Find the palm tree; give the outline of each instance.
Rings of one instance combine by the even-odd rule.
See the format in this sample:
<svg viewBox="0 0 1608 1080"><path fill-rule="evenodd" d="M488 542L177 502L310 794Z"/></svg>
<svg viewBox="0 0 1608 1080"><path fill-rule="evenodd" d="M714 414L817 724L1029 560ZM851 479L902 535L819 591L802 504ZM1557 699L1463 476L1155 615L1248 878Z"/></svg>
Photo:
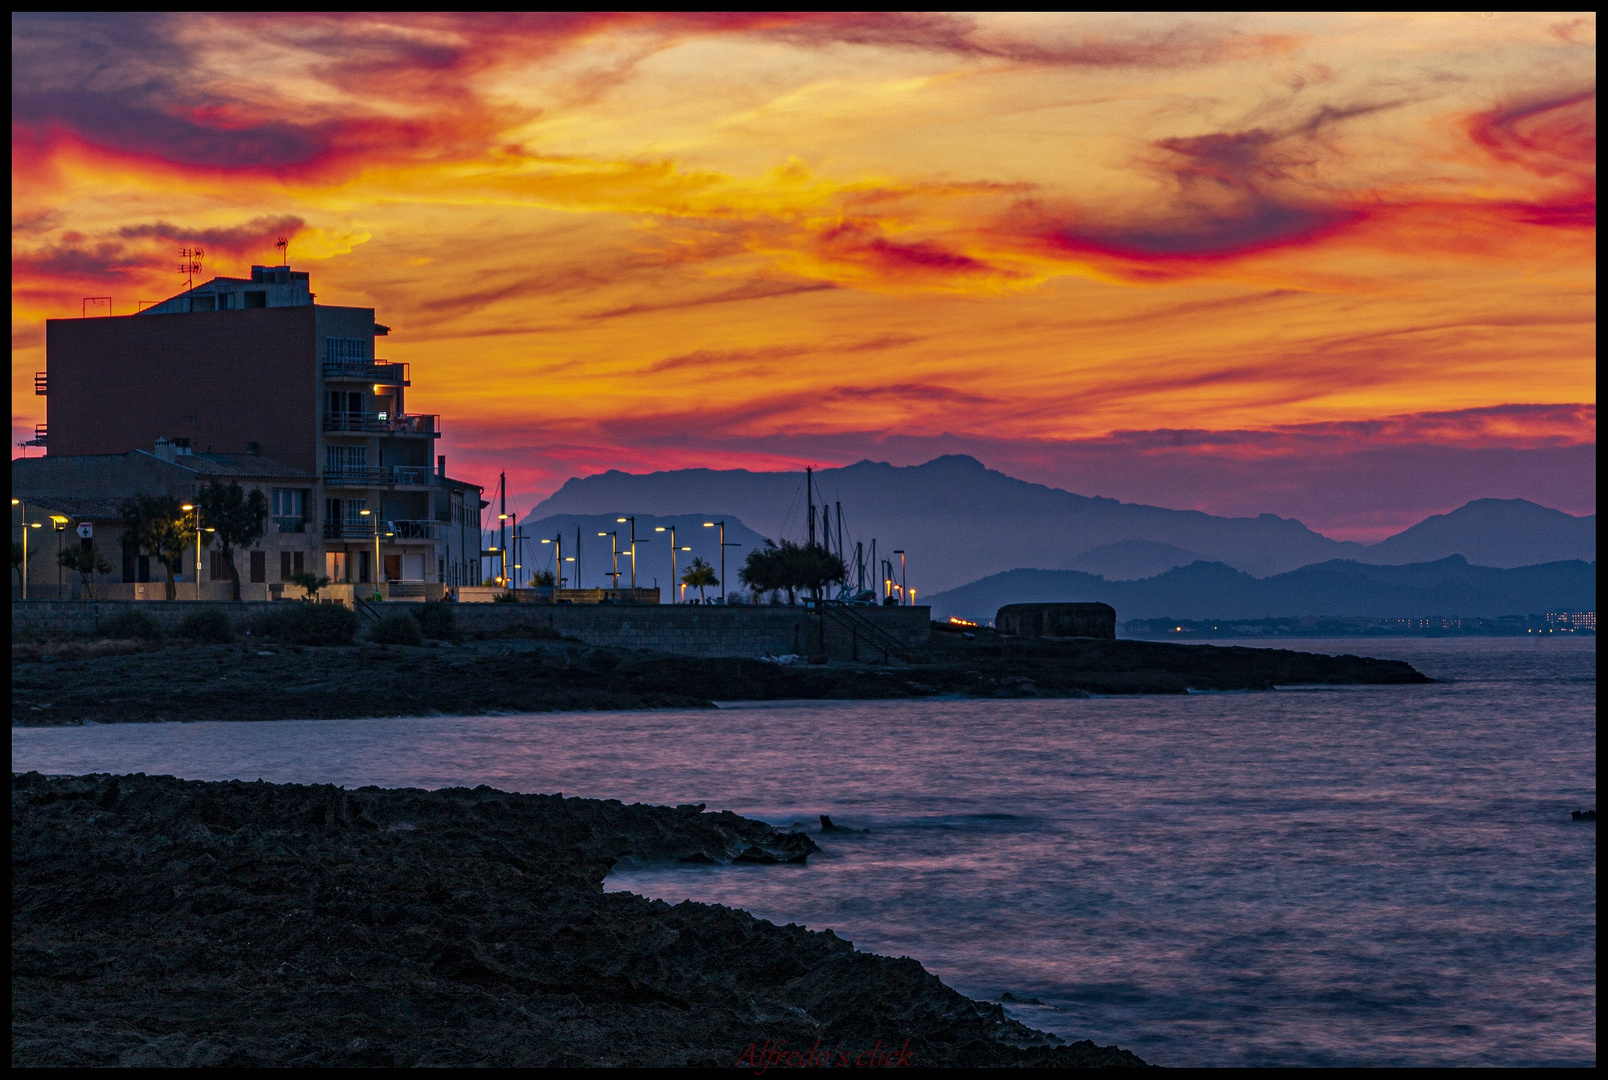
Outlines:
<svg viewBox="0 0 1608 1080"><path fill-rule="evenodd" d="M238 482L226 486L214 479L199 495L197 501L206 525L216 530L216 535L232 585L232 599L241 600L240 575L233 556L233 547L249 547L262 538L268 511L267 501L260 489L254 489L247 495Z"/></svg>
<svg viewBox="0 0 1608 1080"><path fill-rule="evenodd" d="M94 600L94 577L110 573L113 569L112 565L102 559L94 548L68 548L59 553L58 560L64 568L79 573L84 594L89 599Z"/></svg>
<svg viewBox="0 0 1608 1080"><path fill-rule="evenodd" d="M700 558L695 557L688 569L681 578L682 583L690 587L698 588L701 602L705 599L704 588L721 584L710 565Z"/></svg>

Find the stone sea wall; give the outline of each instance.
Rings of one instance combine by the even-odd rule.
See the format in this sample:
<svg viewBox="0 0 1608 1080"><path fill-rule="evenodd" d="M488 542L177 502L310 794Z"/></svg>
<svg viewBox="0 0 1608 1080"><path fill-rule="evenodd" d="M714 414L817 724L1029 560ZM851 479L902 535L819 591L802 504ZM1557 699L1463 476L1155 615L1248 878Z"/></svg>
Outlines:
<svg viewBox="0 0 1608 1080"><path fill-rule="evenodd" d="M833 658L881 661L889 638L905 649L926 643L929 633L930 607L854 608L854 618L872 624L877 632L862 632L799 605L679 605L459 604L454 607L458 628L467 635L499 636L520 626L550 630L591 645L656 651L696 656L826 655ZM176 629L187 614L200 609L220 609L241 625L276 607L274 603L28 600L12 602L13 634L94 634L123 611L136 610L153 616L165 629ZM368 605L378 612L411 610L407 603Z"/></svg>

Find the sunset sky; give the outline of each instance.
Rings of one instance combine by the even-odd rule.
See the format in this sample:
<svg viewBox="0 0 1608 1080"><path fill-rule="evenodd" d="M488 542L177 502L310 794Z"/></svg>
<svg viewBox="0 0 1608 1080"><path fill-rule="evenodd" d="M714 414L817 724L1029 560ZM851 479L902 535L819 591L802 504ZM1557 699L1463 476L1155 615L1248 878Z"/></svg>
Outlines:
<svg viewBox="0 0 1608 1080"><path fill-rule="evenodd" d="M116 315L179 291L178 247L203 244L208 278L275 261L277 234L324 303L372 306L393 330L380 354L413 364L412 408L443 414L453 474L490 486L505 467L521 513L572 475L696 466L771 469L969 453L1010 474L1088 494L1234 514L1283 513L1341 539L1373 539L1478 496L1525 497L1578 514L1595 512L1595 16L1583 15L1093 17L800 15L350 16L250 14L13 18L13 444L45 418L31 375L45 368L43 319L80 315L82 297L111 295Z"/></svg>

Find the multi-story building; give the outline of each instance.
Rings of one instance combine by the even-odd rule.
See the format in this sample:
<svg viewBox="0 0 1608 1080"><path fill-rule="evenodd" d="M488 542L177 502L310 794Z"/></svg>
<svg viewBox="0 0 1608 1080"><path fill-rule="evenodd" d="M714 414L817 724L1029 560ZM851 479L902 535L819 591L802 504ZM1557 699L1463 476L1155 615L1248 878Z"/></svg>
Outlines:
<svg viewBox="0 0 1608 1080"><path fill-rule="evenodd" d="M375 309L317 304L306 272L254 265L250 278L217 277L131 316L47 320L47 371L36 377L36 389L47 396L45 459L84 458L84 469L118 470L131 453L199 461L228 457L235 476L251 470L240 461L270 463L298 483L259 483L272 502L270 531L287 534L277 546L299 552L336 582L433 583L450 587L480 582L481 488L447 476L445 456L434 453L441 429L439 416L407 412L410 366L376 357L375 342L390 330L375 321ZM61 491L44 473L29 481L29 462L16 461L12 482L58 500L96 492ZM78 483L104 491L128 486L108 473L108 483L93 483L86 474ZM270 583L280 569L267 559Z"/></svg>

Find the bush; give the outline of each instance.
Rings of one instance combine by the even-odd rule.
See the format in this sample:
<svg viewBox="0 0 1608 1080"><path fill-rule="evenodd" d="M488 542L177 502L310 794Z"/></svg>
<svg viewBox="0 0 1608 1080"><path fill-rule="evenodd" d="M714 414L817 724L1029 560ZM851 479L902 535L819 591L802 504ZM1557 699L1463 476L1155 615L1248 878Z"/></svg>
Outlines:
<svg viewBox="0 0 1608 1080"><path fill-rule="evenodd" d="M454 605L449 602L441 602L431 601L418 606L413 615L417 620L425 637L438 640L451 641L459 641L461 636L456 625Z"/></svg>
<svg viewBox="0 0 1608 1080"><path fill-rule="evenodd" d="M354 612L342 605L322 603L288 603L261 617L253 628L259 636L268 637L290 644L309 645L344 645L352 643L357 630L357 618Z"/></svg>
<svg viewBox="0 0 1608 1080"><path fill-rule="evenodd" d="M553 628L520 623L506 628L497 633L497 637L539 640L562 640L563 636L560 632Z"/></svg>
<svg viewBox="0 0 1608 1080"><path fill-rule="evenodd" d="M153 616L146 612L129 609L116 616L100 627L99 632L108 638L158 640L163 636L161 626Z"/></svg>
<svg viewBox="0 0 1608 1080"><path fill-rule="evenodd" d="M419 646L423 644L424 636L419 623L412 615L401 613L384 616L371 630L369 636L370 641L378 644Z"/></svg>
<svg viewBox="0 0 1608 1080"><path fill-rule="evenodd" d="M495 603L517 603L517 597L515 593L511 591L505 591L494 596L492 602Z"/></svg>
<svg viewBox="0 0 1608 1080"><path fill-rule="evenodd" d="M215 609L206 609L189 613L181 623L177 631L178 636L198 642L207 643L226 643L234 640L234 628L227 615L222 611Z"/></svg>

